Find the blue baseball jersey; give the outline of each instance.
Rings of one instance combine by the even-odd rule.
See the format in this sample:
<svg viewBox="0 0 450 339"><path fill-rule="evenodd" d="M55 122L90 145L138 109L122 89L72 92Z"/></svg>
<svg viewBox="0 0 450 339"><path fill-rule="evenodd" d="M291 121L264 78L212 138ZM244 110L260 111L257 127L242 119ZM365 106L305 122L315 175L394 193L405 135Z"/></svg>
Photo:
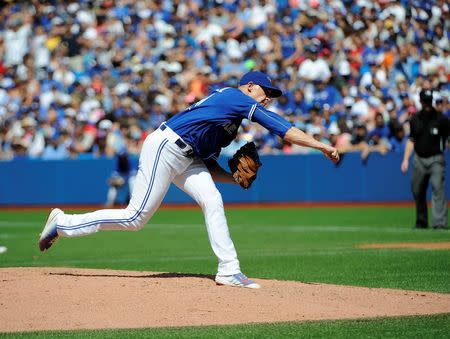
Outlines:
<svg viewBox="0 0 450 339"><path fill-rule="evenodd" d="M166 122L166 125L174 131L187 143L191 146L196 154L204 160L213 159L217 159L222 148L228 146L236 137L240 125L243 119L247 119L258 123L274 134L283 137L292 124L274 112L268 110L251 97L245 94L236 88L227 87L215 91L208 96L194 104L185 110L175 115Z"/></svg>

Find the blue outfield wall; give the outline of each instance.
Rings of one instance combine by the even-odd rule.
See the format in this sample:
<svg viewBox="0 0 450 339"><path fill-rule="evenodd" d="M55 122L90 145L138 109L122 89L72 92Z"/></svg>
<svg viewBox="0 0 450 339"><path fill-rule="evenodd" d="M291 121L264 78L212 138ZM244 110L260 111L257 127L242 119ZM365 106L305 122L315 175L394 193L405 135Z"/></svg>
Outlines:
<svg viewBox="0 0 450 339"><path fill-rule="evenodd" d="M384 156L377 154L371 154L366 164L362 162L358 153L345 154L341 163L337 166L325 159L321 154L261 156L262 164L258 177L251 189L246 191L235 185L217 184L225 202L341 202L412 201L410 189L410 172L405 175L400 172L401 154L390 153ZM0 162L0 205L53 205L76 204L104 204L108 188L107 180L114 167L113 160L105 158L62 161L47 161L23 159ZM164 199L164 203L189 203L193 200L173 185ZM450 180L446 180L447 193L450 192ZM449 178L450 166L446 166L446 178ZM450 164L450 152L446 153L446 161ZM227 159L220 159L221 164L225 165ZM121 198L126 196L122 191Z"/></svg>

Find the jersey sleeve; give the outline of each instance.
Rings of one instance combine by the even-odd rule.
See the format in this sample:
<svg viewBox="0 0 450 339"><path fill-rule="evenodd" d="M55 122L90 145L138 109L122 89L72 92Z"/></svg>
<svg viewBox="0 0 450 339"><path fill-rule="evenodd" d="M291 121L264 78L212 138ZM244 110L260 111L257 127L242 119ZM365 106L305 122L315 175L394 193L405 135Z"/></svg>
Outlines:
<svg viewBox="0 0 450 339"><path fill-rule="evenodd" d="M283 138L288 130L292 127L292 124L285 119L279 115L271 111L266 109L262 105L256 104L250 112L248 118L250 120L258 123L267 129L272 133L277 135Z"/></svg>

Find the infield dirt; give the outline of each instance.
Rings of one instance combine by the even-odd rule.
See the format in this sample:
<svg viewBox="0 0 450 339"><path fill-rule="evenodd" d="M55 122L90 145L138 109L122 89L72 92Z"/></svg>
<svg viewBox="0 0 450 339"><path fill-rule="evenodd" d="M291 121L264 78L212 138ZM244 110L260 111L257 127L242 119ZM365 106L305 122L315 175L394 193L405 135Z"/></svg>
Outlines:
<svg viewBox="0 0 450 339"><path fill-rule="evenodd" d="M445 294L375 288L369 288L259 279L254 279L264 287L258 290L219 286L214 283L213 276L192 274L57 268L2 268L0 272L0 332L16 332L21 331L159 327L215 325L333 319L341 319L450 313L450 294Z"/></svg>

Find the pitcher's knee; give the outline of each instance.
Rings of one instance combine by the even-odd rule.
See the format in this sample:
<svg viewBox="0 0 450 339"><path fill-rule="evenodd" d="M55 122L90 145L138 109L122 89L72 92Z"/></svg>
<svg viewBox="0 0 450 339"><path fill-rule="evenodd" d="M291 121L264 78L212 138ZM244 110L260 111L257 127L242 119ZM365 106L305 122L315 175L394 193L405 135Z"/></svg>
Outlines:
<svg viewBox="0 0 450 339"><path fill-rule="evenodd" d="M145 216L144 213L134 210L136 209L127 208L127 213L128 211L130 216L128 221L127 222L127 229L131 231L138 231L142 229L147 222L149 218Z"/></svg>
<svg viewBox="0 0 450 339"><path fill-rule="evenodd" d="M129 222L128 230L133 231L138 231L142 229L146 223L139 220L135 220L131 222Z"/></svg>

